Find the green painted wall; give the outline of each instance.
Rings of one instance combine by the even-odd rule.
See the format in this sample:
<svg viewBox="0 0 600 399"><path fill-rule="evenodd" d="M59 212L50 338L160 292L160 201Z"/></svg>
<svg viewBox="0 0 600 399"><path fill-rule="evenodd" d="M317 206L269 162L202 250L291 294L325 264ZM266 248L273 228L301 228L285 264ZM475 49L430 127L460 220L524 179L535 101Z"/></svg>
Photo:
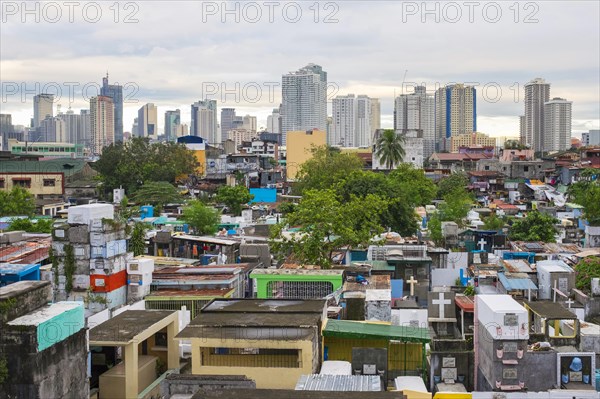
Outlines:
<svg viewBox="0 0 600 399"><path fill-rule="evenodd" d="M76 307L65 311L59 314L54 317L39 324L37 328L37 333L38 351L42 351L47 348L63 340L76 333L84 327L85 323L83 302Z"/></svg>
<svg viewBox="0 0 600 399"><path fill-rule="evenodd" d="M257 274L251 273L250 278L256 279L257 291L257 299L268 299L267 288L269 282L287 281L298 282L330 282L333 286L333 291L339 290L343 283L343 274L335 275L298 275L284 274L280 275L274 274Z"/></svg>

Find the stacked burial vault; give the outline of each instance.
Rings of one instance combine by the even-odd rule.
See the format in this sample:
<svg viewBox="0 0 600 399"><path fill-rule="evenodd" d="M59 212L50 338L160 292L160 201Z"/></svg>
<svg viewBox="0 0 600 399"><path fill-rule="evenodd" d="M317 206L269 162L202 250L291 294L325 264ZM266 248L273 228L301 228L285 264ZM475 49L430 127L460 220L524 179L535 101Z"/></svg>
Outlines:
<svg viewBox="0 0 600 399"><path fill-rule="evenodd" d="M95 313L108 308L113 308L126 304L127 290L127 261L132 257L127 251L125 224L114 221L114 207L110 204L91 204L71 207L68 211L68 223L54 226L52 250L56 265L46 278L54 282L55 300L83 300L89 313ZM68 262L67 257L72 248L74 262ZM72 280L72 287L68 287L67 279ZM58 271L58 276L53 275Z"/></svg>

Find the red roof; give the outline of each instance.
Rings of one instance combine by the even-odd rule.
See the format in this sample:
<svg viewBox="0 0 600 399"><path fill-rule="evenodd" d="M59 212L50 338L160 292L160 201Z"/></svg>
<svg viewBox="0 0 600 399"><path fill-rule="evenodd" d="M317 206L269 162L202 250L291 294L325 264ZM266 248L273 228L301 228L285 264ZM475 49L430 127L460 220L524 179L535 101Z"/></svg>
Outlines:
<svg viewBox="0 0 600 399"><path fill-rule="evenodd" d="M461 309L466 312L474 312L474 306L473 297L465 296L456 296L455 298L455 302L457 306Z"/></svg>

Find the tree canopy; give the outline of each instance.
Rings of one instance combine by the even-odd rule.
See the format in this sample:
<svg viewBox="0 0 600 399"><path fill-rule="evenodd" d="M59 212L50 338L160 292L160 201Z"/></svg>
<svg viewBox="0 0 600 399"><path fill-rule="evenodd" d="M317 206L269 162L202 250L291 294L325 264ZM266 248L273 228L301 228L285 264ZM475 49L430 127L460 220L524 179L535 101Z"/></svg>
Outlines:
<svg viewBox="0 0 600 399"><path fill-rule="evenodd" d="M555 235L557 234L557 230L555 226L559 220L547 214L543 214L537 211L532 211L524 218L515 221L510 228L509 238L514 241L532 241L555 242Z"/></svg>
<svg viewBox="0 0 600 399"><path fill-rule="evenodd" d="M138 203L143 205L147 204L155 206L158 209L162 209L166 204L173 203L177 203L181 202L183 198L179 193L176 187L175 187L170 183L162 181L156 182L150 181L141 186L135 193L133 196L133 200Z"/></svg>
<svg viewBox="0 0 600 399"><path fill-rule="evenodd" d="M54 223L52 219L37 219L33 220L29 218L16 218L11 220L8 231L24 231L30 233L48 233L48 234L52 232L53 223Z"/></svg>
<svg viewBox="0 0 600 399"><path fill-rule="evenodd" d="M199 165L192 151L188 150L184 145L170 142L164 143L150 143L149 139L137 137L124 143L118 142L105 147L98 161L94 164L94 168L99 172L100 178L104 185L105 189L110 190L122 186L130 196L139 187L148 182L164 181L174 183L178 176L194 173Z"/></svg>
<svg viewBox="0 0 600 399"><path fill-rule="evenodd" d="M5 216L31 216L34 214L36 207L34 196L26 189L22 187L16 186L9 191L0 191L0 217Z"/></svg>
<svg viewBox="0 0 600 399"><path fill-rule="evenodd" d="M442 179L438 182L438 191L437 198L443 198L450 192L454 191L458 188L465 190L469 183L469 179L467 174L463 172L455 172L449 176Z"/></svg>
<svg viewBox="0 0 600 399"><path fill-rule="evenodd" d="M569 194L573 202L583 206L584 208L584 216L590 225L595 226L600 226L600 173L595 169L586 169L581 174L581 180L573 184L569 188Z"/></svg>
<svg viewBox="0 0 600 399"><path fill-rule="evenodd" d="M579 263L575 267L576 273L576 287L587 292L591 292L591 278L600 278L600 258L596 257L588 257L579 261Z"/></svg>
<svg viewBox="0 0 600 399"><path fill-rule="evenodd" d="M385 129L376 141L374 154L382 165L385 165L386 169L391 170L396 165L401 163L405 155L404 145L405 139L404 135L396 133L396 131L392 129Z"/></svg>
<svg viewBox="0 0 600 399"><path fill-rule="evenodd" d="M193 229L195 234L202 235L211 235L216 233L220 219L218 211L214 208L206 205L200 201L196 200L191 200L183 209L183 220L189 224Z"/></svg>
<svg viewBox="0 0 600 399"><path fill-rule="evenodd" d="M380 215L385 206L385 200L375 195L369 194L362 199L352 195L349 201L342 201L332 189L306 191L295 211L288 215L286 222L289 226L299 227L297 231L290 236L283 234L285 226L281 223L273 227L271 244L274 252L282 255L293 254L296 260L304 264L318 265L325 268L331 266L333 252L337 249L347 246L354 248L367 246L372 238L383 231L380 221Z"/></svg>
<svg viewBox="0 0 600 399"><path fill-rule="evenodd" d="M363 166L363 162L356 154L342 153L337 149L326 146L320 146L311 148L312 157L301 165L296 176L296 182L294 186L294 191L301 195L304 191L318 189L327 189L332 187L353 172L362 170Z"/></svg>
<svg viewBox="0 0 600 399"><path fill-rule="evenodd" d="M242 210L242 204L246 204L250 202L254 197L245 186L238 185L236 186L222 186L218 189L216 199L217 202L225 204L228 207L229 211L235 215L240 215Z"/></svg>
<svg viewBox="0 0 600 399"><path fill-rule="evenodd" d="M471 207L472 201L471 195L464 188L459 186L448 192L443 197L444 202L438 206L438 213L441 221L451 221L456 223L460 226L465 226L465 220Z"/></svg>

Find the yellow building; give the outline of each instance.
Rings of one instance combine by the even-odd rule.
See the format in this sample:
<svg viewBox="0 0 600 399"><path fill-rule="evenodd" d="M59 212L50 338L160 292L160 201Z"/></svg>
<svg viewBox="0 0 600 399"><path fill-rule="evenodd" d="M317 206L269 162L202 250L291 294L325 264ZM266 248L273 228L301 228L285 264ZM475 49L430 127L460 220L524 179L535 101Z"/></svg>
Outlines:
<svg viewBox="0 0 600 399"><path fill-rule="evenodd" d="M455 153L458 152L460 147L496 147L496 138L491 137L483 133L475 132L470 133L466 133L451 137L451 152Z"/></svg>
<svg viewBox="0 0 600 399"><path fill-rule="evenodd" d="M199 166L197 169L197 174L200 176L204 176L206 172L207 167L206 148L206 143L201 137L193 136L187 136L178 138L177 142L185 145L187 149L193 151L195 157L198 162ZM178 178L183 178L183 176L178 176Z"/></svg>
<svg viewBox="0 0 600 399"><path fill-rule="evenodd" d="M308 131L293 131L287 132L287 141L286 146L287 156L286 160L287 180L294 180L300 168L301 164L312 158L311 148L326 145L326 131L315 130Z"/></svg>
<svg viewBox="0 0 600 399"><path fill-rule="evenodd" d="M96 380L99 386L98 399L137 399L140 394L144 392L148 395L153 392L159 393L159 385L157 379L164 373L168 371L178 373L180 366L178 341L174 339L179 327L178 322L178 315L176 311L147 310L128 310L96 326L89 331L89 343L91 355L92 379L92 386ZM121 348L122 361L112 366L116 351L113 348Z"/></svg>
<svg viewBox="0 0 600 399"><path fill-rule="evenodd" d="M326 300L269 300L247 299L215 299L205 306L197 317L177 335L177 339L187 340L191 341L192 365L192 375L243 375L255 381L257 388L274 389L294 389L298 380L301 375L318 373L320 365L322 348L321 343L321 326L326 314Z"/></svg>

